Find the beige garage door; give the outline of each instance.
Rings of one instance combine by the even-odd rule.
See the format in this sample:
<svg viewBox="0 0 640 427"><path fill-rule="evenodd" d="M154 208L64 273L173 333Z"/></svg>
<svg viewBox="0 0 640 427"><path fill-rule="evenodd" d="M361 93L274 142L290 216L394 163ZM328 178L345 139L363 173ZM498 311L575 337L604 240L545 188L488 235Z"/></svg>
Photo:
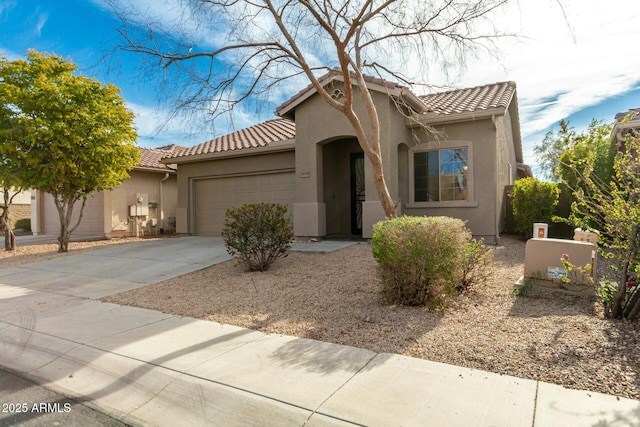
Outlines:
<svg viewBox="0 0 640 427"><path fill-rule="evenodd" d="M292 212L295 194L295 176L293 172L284 172L255 175L194 180L195 234L206 236L220 236L224 221L224 214L228 208L240 206L246 203L268 202L285 204L289 205L289 213L292 217Z"/></svg>

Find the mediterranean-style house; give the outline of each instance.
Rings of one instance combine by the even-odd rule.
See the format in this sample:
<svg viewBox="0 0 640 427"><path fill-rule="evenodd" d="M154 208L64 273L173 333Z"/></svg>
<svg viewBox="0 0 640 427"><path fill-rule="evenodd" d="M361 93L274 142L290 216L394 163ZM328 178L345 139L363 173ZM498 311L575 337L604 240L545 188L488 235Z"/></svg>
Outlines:
<svg viewBox="0 0 640 427"><path fill-rule="evenodd" d="M183 148L174 145L154 149L138 147L141 152L141 160L129 173L130 177L115 189L96 192L88 198L80 225L72 235L99 238L108 238L122 236L132 236L170 232L175 231L175 223L177 199L176 171L174 165L161 163L161 159ZM54 204L52 196L41 191L34 191L32 196L31 225L33 234L59 234L60 226L58 212ZM77 221L81 203L77 203L74 210L72 225Z"/></svg>
<svg viewBox="0 0 640 427"><path fill-rule="evenodd" d="M277 118L173 153L161 162L177 165L177 183L176 232L183 234L220 236L226 211L229 207L256 202L275 202L287 204L293 217L295 235L299 238L320 238L355 235L371 238L373 224L385 218L375 188L370 164L365 158L348 121L324 102L310 85L276 109ZM379 116L383 163L388 187L394 201L399 201L399 213L410 215L443 215L464 219L474 235L496 244L505 227L507 187L517 178L530 175L530 169L524 165L515 82L505 82L421 96L417 96L405 87L380 79L368 77L365 82L372 94ZM331 71L320 80L337 98L342 95L343 80L340 74ZM425 125L433 130L426 132Z"/></svg>
<svg viewBox="0 0 640 427"><path fill-rule="evenodd" d="M624 146L626 135L631 132L636 132L640 131L640 108L634 108L627 111L616 114L615 119L614 127L612 131L612 136L613 142L617 144L617 147Z"/></svg>

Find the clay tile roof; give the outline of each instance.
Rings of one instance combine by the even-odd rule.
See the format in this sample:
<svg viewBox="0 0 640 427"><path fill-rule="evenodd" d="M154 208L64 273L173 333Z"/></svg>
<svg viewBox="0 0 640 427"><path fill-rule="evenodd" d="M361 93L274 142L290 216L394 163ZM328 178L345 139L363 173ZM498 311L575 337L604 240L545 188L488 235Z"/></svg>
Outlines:
<svg viewBox="0 0 640 427"><path fill-rule="evenodd" d="M205 142L195 146L176 151L171 157L172 158L236 150L257 147L264 147L274 142L292 139L295 137L295 123L287 119L273 119Z"/></svg>
<svg viewBox="0 0 640 427"><path fill-rule="evenodd" d="M135 168L156 169L166 171L175 170L175 165L168 165L161 163L162 159L173 155L177 151L187 149L183 147L172 144L172 145L156 148L137 147L139 148L141 154L141 158Z"/></svg>
<svg viewBox="0 0 640 427"><path fill-rule="evenodd" d="M627 111L618 113L614 116L617 122L621 122L628 116L630 116L630 120L638 120L640 117L640 108L632 108Z"/></svg>
<svg viewBox="0 0 640 427"><path fill-rule="evenodd" d="M449 114L470 113L497 108L507 108L516 88L515 82L509 81L462 89L425 95L419 97L425 104L430 112L441 114Z"/></svg>
<svg viewBox="0 0 640 427"><path fill-rule="evenodd" d="M186 147L169 146L160 148L172 148L172 153L164 158L171 159L252 148L265 147L272 143L289 140L295 138L295 122L286 118L271 120L222 136L213 139L192 147ZM425 95L418 97L424 104L428 113L451 115L466 113L478 113L496 108L508 108L517 87L514 82L510 81L481 86ZM403 86L370 76L365 76L367 82L383 85L391 89L403 88ZM314 89L310 85L288 100L279 109L283 108L303 96L308 91ZM329 73L322 78L330 78L333 74Z"/></svg>

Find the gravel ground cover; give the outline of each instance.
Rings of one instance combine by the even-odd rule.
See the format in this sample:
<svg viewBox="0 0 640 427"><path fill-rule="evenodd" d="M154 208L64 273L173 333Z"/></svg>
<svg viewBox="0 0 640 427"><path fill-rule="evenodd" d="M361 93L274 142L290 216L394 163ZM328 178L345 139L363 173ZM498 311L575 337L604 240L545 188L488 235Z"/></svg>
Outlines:
<svg viewBox="0 0 640 427"><path fill-rule="evenodd" d="M525 297L510 296L516 281L523 271L525 240L507 235L494 250L495 272L491 280L450 301L444 310L383 305L380 301L376 266L369 243L362 243L328 254L292 253L277 262L266 272L247 272L233 260L167 281L102 299L109 302L140 307L259 330L264 332L302 337L365 348L378 352L388 352L558 384L571 388L591 390L640 400L640 322L612 321L603 317L602 309L595 298L569 295L551 291L532 291Z"/></svg>
<svg viewBox="0 0 640 427"><path fill-rule="evenodd" d="M266 332L303 337L366 348L380 352L392 352L447 363L560 384L566 387L597 391L640 400L640 322L613 321L604 318L600 305L594 298L567 295L549 291L532 291L525 297L512 297L513 282L522 274L525 240L506 235L494 250L495 272L490 282L477 287L453 300L442 310L383 305L380 301L374 262L369 244L360 244L329 254L290 253L288 257L275 263L268 272L249 273L235 262L231 261L167 281L103 299L110 302L159 310L165 312L251 328ZM0 268L7 268L143 239L126 238L101 241L70 243L70 253L58 254L56 244L19 247L11 253L0 249Z"/></svg>

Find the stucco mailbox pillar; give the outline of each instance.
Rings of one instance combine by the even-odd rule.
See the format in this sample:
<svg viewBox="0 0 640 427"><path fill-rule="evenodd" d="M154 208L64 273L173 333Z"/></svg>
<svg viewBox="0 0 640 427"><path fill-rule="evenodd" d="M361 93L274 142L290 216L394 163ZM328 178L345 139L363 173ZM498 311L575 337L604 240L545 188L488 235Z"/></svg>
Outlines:
<svg viewBox="0 0 640 427"><path fill-rule="evenodd" d="M590 293L594 291L593 283L597 283L596 270L596 247L593 243L573 240L542 238L532 238L527 241L526 245L524 278L533 281L536 286L550 287L577 293ZM562 263L563 256L573 265L569 272Z"/></svg>

